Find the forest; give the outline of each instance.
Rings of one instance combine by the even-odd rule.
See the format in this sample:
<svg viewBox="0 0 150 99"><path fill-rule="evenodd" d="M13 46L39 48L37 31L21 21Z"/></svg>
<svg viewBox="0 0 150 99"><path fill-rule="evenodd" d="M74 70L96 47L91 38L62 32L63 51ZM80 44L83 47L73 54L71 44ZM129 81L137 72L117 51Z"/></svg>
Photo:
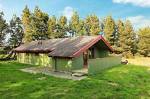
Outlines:
<svg viewBox="0 0 150 99"><path fill-rule="evenodd" d="M150 27L139 28L138 30L135 30L130 20L121 20L123 19L116 20L110 15L107 16L103 18L99 18L98 16L94 14L90 14L84 18L81 18L78 12L74 11L73 15L72 15L71 19L67 19L67 17L62 15L62 16L57 17L54 15L49 15L45 12L43 12L37 5L32 13L28 6L25 6L24 11L23 9L21 17L14 15L10 21L8 23L4 17L5 13L0 11L0 53L4 53L6 49L12 49L24 43L30 42L34 40L44 40L48 39L57 38L72 37L77 36L88 35L86 36L100 35L104 36L114 49L115 54L122 54L123 56L128 58L137 55L139 56L150 57Z"/></svg>

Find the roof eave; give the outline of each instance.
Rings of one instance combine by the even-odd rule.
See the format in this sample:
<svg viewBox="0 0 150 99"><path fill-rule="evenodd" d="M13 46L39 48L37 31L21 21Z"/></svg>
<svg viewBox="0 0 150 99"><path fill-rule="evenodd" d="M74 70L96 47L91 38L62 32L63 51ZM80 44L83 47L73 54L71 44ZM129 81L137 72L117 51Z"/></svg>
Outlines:
<svg viewBox="0 0 150 99"><path fill-rule="evenodd" d="M106 44L109 49L110 52L113 52L114 51L110 44L100 35L98 37L87 45L82 48L76 52L71 56L69 57L77 57L86 50L89 49L89 48L100 40L101 40Z"/></svg>
<svg viewBox="0 0 150 99"><path fill-rule="evenodd" d="M103 40L103 41L107 46L109 48L110 52L114 52L114 50L108 42L102 37L101 36L101 40Z"/></svg>
<svg viewBox="0 0 150 99"><path fill-rule="evenodd" d="M49 57L60 58L70 58L68 59L73 58L75 57L67 56L58 56L48 55Z"/></svg>
<svg viewBox="0 0 150 99"><path fill-rule="evenodd" d="M52 51L50 50L13 50L14 52L21 53L50 53Z"/></svg>

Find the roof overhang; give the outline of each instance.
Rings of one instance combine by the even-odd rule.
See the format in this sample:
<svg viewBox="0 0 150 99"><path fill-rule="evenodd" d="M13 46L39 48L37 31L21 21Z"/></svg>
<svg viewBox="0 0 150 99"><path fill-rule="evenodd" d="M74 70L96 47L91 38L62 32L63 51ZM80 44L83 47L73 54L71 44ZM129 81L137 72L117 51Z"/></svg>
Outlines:
<svg viewBox="0 0 150 99"><path fill-rule="evenodd" d="M14 49L13 51L19 53L49 53L53 50L47 50L49 49L45 50L37 50L39 49L33 50L25 50L27 49L23 50L18 50Z"/></svg>
<svg viewBox="0 0 150 99"><path fill-rule="evenodd" d="M51 55L49 54L50 57L55 57L64 58L68 57L66 58L72 58L77 57L82 54L82 53L88 49L101 40L101 42L102 40L110 52L113 52L113 49L107 41L100 35L99 36L95 36L92 40L88 41L85 45L77 50L76 50L70 54L68 55L62 55L58 56L60 55L54 56L56 55ZM52 49L48 48L42 48L44 47L36 48L36 47L32 49L28 49L22 46L19 47L13 50L14 52L21 53L50 53L54 51L55 50L57 49L55 48L50 48Z"/></svg>
<svg viewBox="0 0 150 99"><path fill-rule="evenodd" d="M81 49L77 51L71 56L69 57L77 57L78 56L85 51L95 44L99 41L101 40L105 43L111 53L112 52L114 51L110 44L100 35L98 37L85 46L81 48Z"/></svg>

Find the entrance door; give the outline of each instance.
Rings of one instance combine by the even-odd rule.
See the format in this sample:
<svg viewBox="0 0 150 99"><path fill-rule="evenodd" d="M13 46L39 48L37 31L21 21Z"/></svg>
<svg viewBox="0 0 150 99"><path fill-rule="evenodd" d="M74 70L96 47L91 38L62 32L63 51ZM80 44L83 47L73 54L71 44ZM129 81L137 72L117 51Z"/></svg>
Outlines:
<svg viewBox="0 0 150 99"><path fill-rule="evenodd" d="M86 51L83 53L83 57L84 65L83 63L85 69L86 68L88 67L88 51Z"/></svg>

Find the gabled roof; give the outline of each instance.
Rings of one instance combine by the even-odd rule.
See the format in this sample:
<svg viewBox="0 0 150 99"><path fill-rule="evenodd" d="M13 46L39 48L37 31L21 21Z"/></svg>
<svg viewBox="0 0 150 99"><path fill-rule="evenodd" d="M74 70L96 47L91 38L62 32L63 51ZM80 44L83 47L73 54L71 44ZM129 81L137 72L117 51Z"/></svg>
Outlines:
<svg viewBox="0 0 150 99"><path fill-rule="evenodd" d="M49 56L64 57L74 57L78 56L83 52L88 49L99 41L101 40L102 41L106 44L107 48L111 51L113 51L113 50L109 43L107 42L106 41L102 36L81 36L77 37L65 38L53 39L47 40L33 41L29 43L21 45L22 46L17 47L14 51L19 52L28 52L32 53L30 52L37 53L35 52L40 53L49 53Z"/></svg>

